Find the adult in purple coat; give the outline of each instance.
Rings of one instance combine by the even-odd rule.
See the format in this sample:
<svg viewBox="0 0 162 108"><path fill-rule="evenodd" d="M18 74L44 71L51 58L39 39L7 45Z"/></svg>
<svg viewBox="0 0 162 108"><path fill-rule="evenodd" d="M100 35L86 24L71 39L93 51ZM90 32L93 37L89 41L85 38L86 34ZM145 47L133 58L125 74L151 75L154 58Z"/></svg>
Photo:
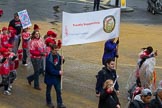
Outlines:
<svg viewBox="0 0 162 108"><path fill-rule="evenodd" d="M119 58L118 57L117 45L119 44L119 38L116 43L115 41L115 38L112 39L110 39L105 42L104 49L104 53L102 59L102 64L105 65L105 61L110 58L113 58L115 61L115 57Z"/></svg>

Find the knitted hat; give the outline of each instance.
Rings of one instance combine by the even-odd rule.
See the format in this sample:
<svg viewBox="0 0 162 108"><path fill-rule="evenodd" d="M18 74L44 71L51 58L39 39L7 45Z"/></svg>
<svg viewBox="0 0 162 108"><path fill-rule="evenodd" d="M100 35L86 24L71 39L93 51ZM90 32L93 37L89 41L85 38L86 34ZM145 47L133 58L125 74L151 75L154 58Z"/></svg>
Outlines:
<svg viewBox="0 0 162 108"><path fill-rule="evenodd" d="M34 24L34 28L32 29L37 30L35 29L40 29L38 25L36 24Z"/></svg>
<svg viewBox="0 0 162 108"><path fill-rule="evenodd" d="M47 35L49 36L53 36L51 37L55 38L57 37L57 34L54 32L50 30L48 32L47 30Z"/></svg>
<svg viewBox="0 0 162 108"><path fill-rule="evenodd" d="M151 96L152 94L151 90L146 88L147 89L144 89L141 91L141 95L144 96Z"/></svg>
<svg viewBox="0 0 162 108"><path fill-rule="evenodd" d="M0 53L8 52L9 50L6 48L2 47L1 49L0 47Z"/></svg>
<svg viewBox="0 0 162 108"><path fill-rule="evenodd" d="M6 44L5 47L8 48L12 48L14 46L10 44Z"/></svg>
<svg viewBox="0 0 162 108"><path fill-rule="evenodd" d="M8 30L8 28L7 27L3 27L2 30L3 31Z"/></svg>
<svg viewBox="0 0 162 108"><path fill-rule="evenodd" d="M20 49L18 50L18 54L22 53L23 51L24 50Z"/></svg>
<svg viewBox="0 0 162 108"><path fill-rule="evenodd" d="M48 43L56 44L56 43L53 39L49 38L48 37L45 41L46 45Z"/></svg>
<svg viewBox="0 0 162 108"><path fill-rule="evenodd" d="M16 30L11 26L9 26L8 28L9 32L11 30Z"/></svg>

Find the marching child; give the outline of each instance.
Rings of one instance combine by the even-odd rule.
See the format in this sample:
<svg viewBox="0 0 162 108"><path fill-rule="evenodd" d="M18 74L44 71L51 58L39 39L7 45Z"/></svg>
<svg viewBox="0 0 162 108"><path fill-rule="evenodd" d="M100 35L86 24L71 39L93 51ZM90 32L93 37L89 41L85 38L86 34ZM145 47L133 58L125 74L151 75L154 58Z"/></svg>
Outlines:
<svg viewBox="0 0 162 108"><path fill-rule="evenodd" d="M10 37L9 40L9 44L13 45L14 47L14 43L16 34L16 29L11 26L9 26L8 29Z"/></svg>
<svg viewBox="0 0 162 108"><path fill-rule="evenodd" d="M15 67L15 62L14 62L17 57L15 54L15 53L12 52L12 47L14 47L10 44L7 44L4 49L4 47L1 48L1 56L2 60L1 69L2 72L0 72L2 76L2 81L1 86L4 86L4 94L7 95L11 95L12 84L16 78L16 72L17 74Z"/></svg>
<svg viewBox="0 0 162 108"><path fill-rule="evenodd" d="M9 39L8 28L7 27L3 27L2 29L2 33L0 37L1 43L1 47L6 47L6 46L8 43Z"/></svg>
<svg viewBox="0 0 162 108"><path fill-rule="evenodd" d="M30 37L30 33L28 32L29 28L25 28L24 30L23 28L22 39L22 43L23 53L22 64L25 66L29 65L27 63L27 58L29 54L29 47Z"/></svg>
<svg viewBox="0 0 162 108"><path fill-rule="evenodd" d="M12 51L12 47L14 47L10 44L8 44L8 48L9 52L10 52L8 57L9 61L9 66L10 70L9 77L9 85L8 90L11 91L12 87L12 85L11 85L14 81L15 80L17 75L17 72L15 68L16 63L15 65L15 60L17 59L17 55L13 52Z"/></svg>
<svg viewBox="0 0 162 108"><path fill-rule="evenodd" d="M11 92L8 90L9 86L9 81L10 83L9 79L9 75L10 71L9 62L8 55L9 57L9 52L7 48L2 47L1 49L0 47L0 54L1 52L0 59L0 74L2 78L2 81L0 85L1 85L1 88L3 85L4 89L4 94L7 95L11 95Z"/></svg>
<svg viewBox="0 0 162 108"><path fill-rule="evenodd" d="M114 90L114 85L113 80L109 79L104 82L103 90L100 95L99 101L98 108L120 108L120 103L116 93Z"/></svg>

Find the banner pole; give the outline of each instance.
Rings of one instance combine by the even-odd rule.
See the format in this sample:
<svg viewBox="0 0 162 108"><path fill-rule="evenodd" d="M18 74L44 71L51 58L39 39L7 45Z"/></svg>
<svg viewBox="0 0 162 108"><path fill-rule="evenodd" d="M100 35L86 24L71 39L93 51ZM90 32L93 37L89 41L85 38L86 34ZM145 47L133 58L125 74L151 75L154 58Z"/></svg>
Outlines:
<svg viewBox="0 0 162 108"><path fill-rule="evenodd" d="M117 71L117 65L118 61L117 63L118 59L117 57L116 60L116 64L115 68ZM117 46L117 54L119 57L118 53L119 43ZM119 41L119 36L117 40Z"/></svg>
<svg viewBox="0 0 162 108"><path fill-rule="evenodd" d="M61 47L61 70L64 71L63 64L64 66L63 59L63 51ZM61 91L63 88L63 73L61 76Z"/></svg>

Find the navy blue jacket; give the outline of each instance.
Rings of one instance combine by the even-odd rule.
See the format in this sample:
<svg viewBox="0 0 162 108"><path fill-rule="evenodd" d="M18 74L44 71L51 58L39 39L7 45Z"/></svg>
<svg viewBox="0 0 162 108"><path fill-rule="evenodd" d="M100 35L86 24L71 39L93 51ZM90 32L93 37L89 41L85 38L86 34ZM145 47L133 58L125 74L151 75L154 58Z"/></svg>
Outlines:
<svg viewBox="0 0 162 108"><path fill-rule="evenodd" d="M152 99L150 103L150 108L162 108L162 104L159 99L156 93L155 99Z"/></svg>
<svg viewBox="0 0 162 108"><path fill-rule="evenodd" d="M103 69L99 71L97 77L96 75L97 80L96 85L96 94L100 93L103 89L103 85L106 80L110 79L114 81L115 81L116 77L117 79L116 70L111 70L111 71L106 68L105 66L104 68L101 68ZM116 91L117 90L118 92L119 88L118 82L117 81L114 87Z"/></svg>
<svg viewBox="0 0 162 108"><path fill-rule="evenodd" d="M142 103L142 102L137 100L133 100L132 103L131 101L128 107L129 108L152 108L149 106L149 102L148 104L144 103ZM160 108L160 107L159 106L159 108Z"/></svg>
<svg viewBox="0 0 162 108"><path fill-rule="evenodd" d="M60 72L61 68L61 56L58 54L54 56L53 56L51 52L46 58L46 64L45 77L44 81L45 83L51 85L49 84L53 84L60 83L61 79L61 76L59 72ZM54 61L57 61L55 64Z"/></svg>

